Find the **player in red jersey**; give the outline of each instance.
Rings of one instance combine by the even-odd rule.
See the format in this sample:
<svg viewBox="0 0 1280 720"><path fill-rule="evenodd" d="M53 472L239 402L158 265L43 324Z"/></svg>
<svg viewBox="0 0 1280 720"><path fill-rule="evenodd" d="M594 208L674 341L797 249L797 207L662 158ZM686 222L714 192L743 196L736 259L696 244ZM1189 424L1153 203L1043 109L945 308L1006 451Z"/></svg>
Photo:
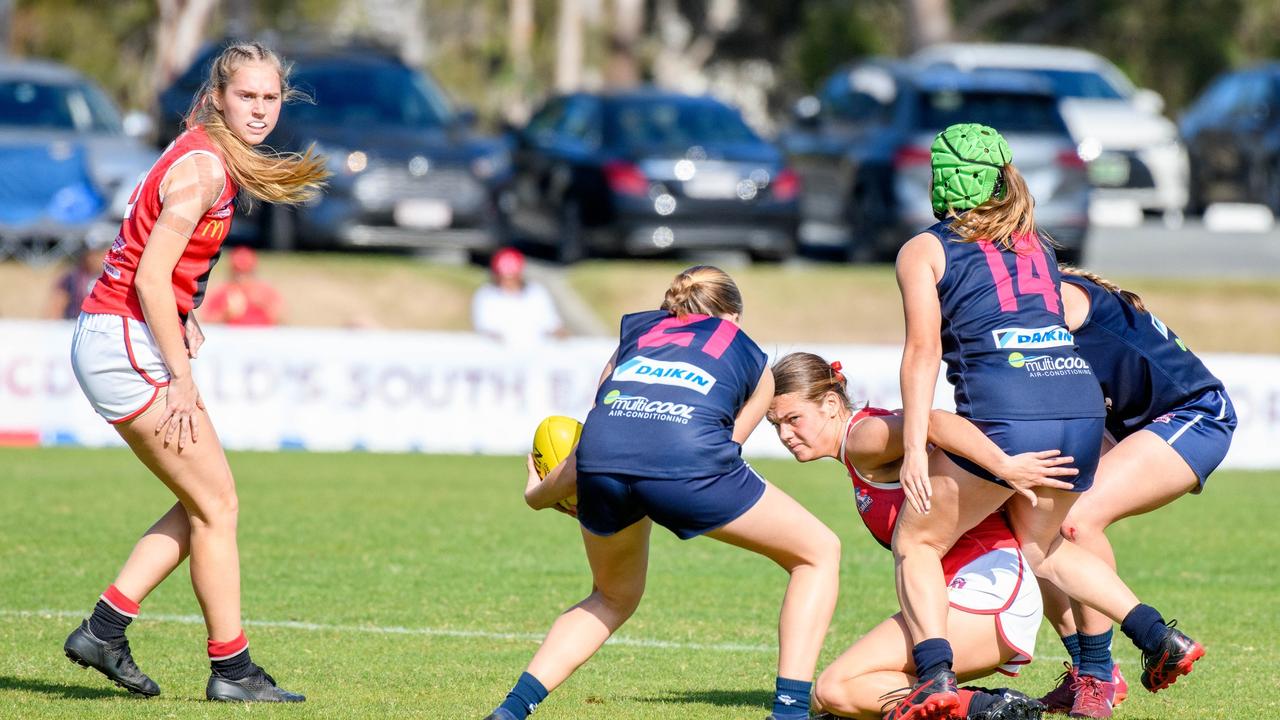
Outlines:
<svg viewBox="0 0 1280 720"><path fill-rule="evenodd" d="M846 380L838 363L830 364L815 354L800 352L781 357L774 365L775 394L767 417L790 452L802 463L825 457L840 458L849 473L860 518L878 542L888 549L905 496L897 475L904 459L902 414L868 407L855 411L846 393ZM949 641L958 649L955 671L961 679L979 678L997 671L1012 675L1031 660L1042 615L1041 595L1035 577L1002 513L996 512L962 535L942 559L950 606L947 629ZM911 637L900 612L873 628L823 671L815 686L818 705L835 716L877 720L901 698L900 690L916 682ZM1037 485L1070 486L1061 480L1077 473L1066 465L1074 460L1051 450L1008 456L971 423L951 413L933 411L928 432L929 441L981 464L1022 491ZM1040 717L1043 705L1013 690L961 689L960 716L981 720L1029 720Z"/></svg>
<svg viewBox="0 0 1280 720"><path fill-rule="evenodd" d="M210 700L301 701L304 696L283 690L250 659L240 617L240 575L236 540L237 500L232 472L192 377L191 364L204 340L193 311L201 304L205 284L229 230L235 196L241 190L262 201L297 204L318 194L327 176L323 158L311 155L264 153L255 149L276 126L282 103L291 97L287 68L273 52L255 42L228 46L217 58L186 119L186 130L167 148L133 192L120 233L104 259L103 273L83 305L72 345L72 365L81 388L97 412L111 423L137 456L179 499L140 539L114 581L102 595L92 615L68 637L63 650L72 661L96 669L129 692L156 696L160 688L135 665L125 633L142 600L190 554L192 582L206 621L212 673L205 692Z"/></svg>

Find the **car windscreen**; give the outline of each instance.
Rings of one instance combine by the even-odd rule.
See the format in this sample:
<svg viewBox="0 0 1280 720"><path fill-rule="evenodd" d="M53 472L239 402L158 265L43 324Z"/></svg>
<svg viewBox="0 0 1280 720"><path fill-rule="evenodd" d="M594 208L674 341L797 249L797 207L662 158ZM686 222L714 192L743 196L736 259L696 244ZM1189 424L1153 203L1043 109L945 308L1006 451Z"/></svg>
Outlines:
<svg viewBox="0 0 1280 720"><path fill-rule="evenodd" d="M922 92L918 104L916 126L929 131L942 129L957 123L978 123L990 126L1003 133L1036 133L1069 134L1054 97L1047 95L991 91L938 90Z"/></svg>
<svg viewBox="0 0 1280 720"><path fill-rule="evenodd" d="M109 100L93 87L73 84L47 84L18 79L0 80L0 126L17 126L57 130L109 132L120 132L120 120Z"/></svg>
<svg viewBox="0 0 1280 720"><path fill-rule="evenodd" d="M1052 69L1010 69L1011 72L1027 72L1046 79L1051 86L1054 94L1061 98L1112 99L1117 100L1125 99L1125 95L1102 75L1095 72Z"/></svg>
<svg viewBox="0 0 1280 720"><path fill-rule="evenodd" d="M298 102L287 109L291 122L330 125L389 125L416 128L432 128L449 124L452 114L447 100L419 74L398 66L350 66L329 65L321 67L296 68L291 79L293 86L309 95L313 102Z"/></svg>
<svg viewBox="0 0 1280 720"><path fill-rule="evenodd" d="M716 143L758 142L759 138L746 124L734 109L716 102L699 102L682 99L678 100L647 99L612 103L605 117L605 136L607 144L617 147L656 147L687 148L694 145Z"/></svg>

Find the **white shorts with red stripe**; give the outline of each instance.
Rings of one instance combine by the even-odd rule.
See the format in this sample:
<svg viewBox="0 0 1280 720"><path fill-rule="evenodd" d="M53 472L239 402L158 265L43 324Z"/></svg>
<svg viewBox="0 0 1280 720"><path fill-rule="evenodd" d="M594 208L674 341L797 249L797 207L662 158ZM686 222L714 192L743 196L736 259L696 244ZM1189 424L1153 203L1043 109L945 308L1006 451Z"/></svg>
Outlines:
<svg viewBox="0 0 1280 720"><path fill-rule="evenodd" d="M71 358L73 370L81 388L97 413L113 424L128 421L145 412L156 399L159 389L168 385L169 373L151 334L144 323L118 315L80 313L72 344Z"/></svg>
<svg viewBox="0 0 1280 720"><path fill-rule="evenodd" d="M1038 582L1027 561L1016 548L1003 548L991 551L975 559L960 569L949 584L948 593L951 607L970 613L996 616L996 626L1005 642L1016 651L1014 656L997 670L1008 675L1017 675L1021 667L1031 662L1034 653L1036 637L1043 615L1043 606Z"/></svg>

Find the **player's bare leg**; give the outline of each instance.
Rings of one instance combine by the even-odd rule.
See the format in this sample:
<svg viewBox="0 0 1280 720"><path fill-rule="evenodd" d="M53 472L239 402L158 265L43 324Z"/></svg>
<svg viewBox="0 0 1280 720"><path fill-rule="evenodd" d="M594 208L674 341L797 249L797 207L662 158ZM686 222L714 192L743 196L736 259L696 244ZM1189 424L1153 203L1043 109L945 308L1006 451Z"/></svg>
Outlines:
<svg viewBox="0 0 1280 720"><path fill-rule="evenodd" d="M758 502L745 513L720 529L707 533L708 537L756 552L771 559L789 573L790 577L780 614L779 635L780 653L778 667L779 676L811 681L815 673L817 660L837 600L840 551L839 538L810 512L771 483Z"/></svg>
<svg viewBox="0 0 1280 720"><path fill-rule="evenodd" d="M894 702L893 696L916 682L915 669L911 654L913 643L905 622L899 613L879 624L856 642L822 672L816 685L816 695L822 710L838 716L863 720L881 720L886 705ZM996 625L996 616L967 613L951 608L948 613L948 640L959 650L954 670L961 681L988 676L1018 653L1004 641ZM1008 705L1010 712L1033 708L1032 701L1024 697L1015 697Z"/></svg>
<svg viewBox="0 0 1280 720"><path fill-rule="evenodd" d="M611 536L601 537L583 529L582 534L594 584L592 593L558 617L525 671L539 679L548 692L557 687L598 650L607 640L634 612L643 597L647 572L649 543L652 521L645 518Z"/></svg>

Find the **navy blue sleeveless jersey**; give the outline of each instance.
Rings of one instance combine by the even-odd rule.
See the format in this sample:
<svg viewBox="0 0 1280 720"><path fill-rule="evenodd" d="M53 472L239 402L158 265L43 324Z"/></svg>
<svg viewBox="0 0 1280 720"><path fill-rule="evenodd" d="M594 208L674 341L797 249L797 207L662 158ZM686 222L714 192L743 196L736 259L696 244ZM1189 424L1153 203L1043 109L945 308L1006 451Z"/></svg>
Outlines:
<svg viewBox="0 0 1280 720"><path fill-rule="evenodd" d="M688 315L680 319L664 311L649 311L623 316L615 368L601 385L583 428L577 451L577 466L580 472L622 474L664 479L697 478L724 474L741 466L740 447L732 438L735 417L755 389L768 360L764 352L734 323L703 315Z"/></svg>
<svg viewBox="0 0 1280 720"><path fill-rule="evenodd" d="M1107 408L1107 428L1118 441L1146 426L1158 417L1174 410L1208 390L1223 388L1222 384L1187 347L1179 337L1152 313L1137 310L1120 296L1085 278L1065 274L1062 279L1086 291L1090 300L1089 314L1074 334L1080 353L1091 365L1104 394Z"/></svg>
<svg viewBox="0 0 1280 720"><path fill-rule="evenodd" d="M1043 247L1037 238L1028 238L1018 244L1018 252L1006 251L988 241L962 242L946 220L927 229L941 242L947 261L942 279L937 284L942 320L942 345L948 380L954 387L958 415L981 419L1060 419L1105 417L1103 397L1087 362L1076 351L1074 339L1064 326L1057 265L1052 249Z"/></svg>

